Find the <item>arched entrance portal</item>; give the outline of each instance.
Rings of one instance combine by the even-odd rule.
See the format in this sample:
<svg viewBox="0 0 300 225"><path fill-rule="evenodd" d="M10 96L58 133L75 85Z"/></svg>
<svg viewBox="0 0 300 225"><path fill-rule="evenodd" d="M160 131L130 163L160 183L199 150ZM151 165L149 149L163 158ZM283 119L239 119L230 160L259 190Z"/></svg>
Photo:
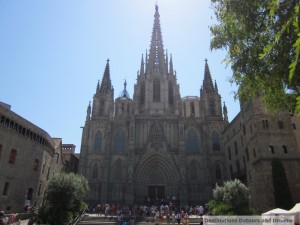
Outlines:
<svg viewBox="0 0 300 225"><path fill-rule="evenodd" d="M135 202L144 203L150 200L151 202L165 200L171 200L175 201L179 200L180 196L179 187L180 189L180 179L177 168L173 162L165 156L161 154L157 153L155 154L144 158L137 167L135 171Z"/></svg>

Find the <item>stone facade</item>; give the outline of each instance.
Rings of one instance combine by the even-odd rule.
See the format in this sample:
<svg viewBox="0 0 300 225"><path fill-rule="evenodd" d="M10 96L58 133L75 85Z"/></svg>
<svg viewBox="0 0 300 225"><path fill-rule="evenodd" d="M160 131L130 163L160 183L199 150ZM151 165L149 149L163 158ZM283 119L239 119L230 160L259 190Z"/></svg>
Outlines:
<svg viewBox="0 0 300 225"><path fill-rule="evenodd" d="M275 202L273 190L272 171L271 161L275 158L279 158L284 166L292 195L295 202L300 202L300 154L298 142L299 136L300 119L286 112L273 115L266 113L261 103L257 98L246 103L242 104L241 111L227 127L222 134L222 141L225 150L228 174L230 179L239 178L245 182L250 189L251 193L251 200L253 208L258 212L264 212L275 207Z"/></svg>
<svg viewBox="0 0 300 225"><path fill-rule="evenodd" d="M45 187L48 181L56 172L60 172L63 167L61 150L62 146L60 138L52 138L43 130L10 110L10 105L0 103L0 192L0 209L15 212L22 212L26 204L30 204L36 206L41 206Z"/></svg>
<svg viewBox="0 0 300 225"><path fill-rule="evenodd" d="M179 86L173 65L172 56L165 53L162 39L158 8L156 5L153 30L149 52L142 56L140 69L137 75L137 82L134 87L134 92L132 100L126 89L126 81L122 94L114 100L114 91L111 81L109 59L106 65L101 83L98 83L92 104L88 105L85 125L83 129L79 167L79 172L88 179L91 190L86 199L90 204L100 203L141 203L163 199L172 200L181 204L195 204L204 203L211 198L212 190L216 183L220 183L227 178L224 150L220 142L221 134L228 122L226 106L222 109L221 98L218 92L217 83L213 84L208 64L206 59L203 83L198 96L189 96L181 98Z"/></svg>

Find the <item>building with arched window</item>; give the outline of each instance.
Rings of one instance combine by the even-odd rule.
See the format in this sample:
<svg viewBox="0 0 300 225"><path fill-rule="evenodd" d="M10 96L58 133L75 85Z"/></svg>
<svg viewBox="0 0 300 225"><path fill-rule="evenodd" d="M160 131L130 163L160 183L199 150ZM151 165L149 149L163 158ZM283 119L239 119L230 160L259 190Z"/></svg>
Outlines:
<svg viewBox="0 0 300 225"><path fill-rule="evenodd" d="M48 133L12 111L9 105L0 102L0 209L8 211L13 210L13 212L22 212L25 206L29 204L38 207L42 205L45 188L48 182L54 174L62 171L65 167L62 149L62 139L58 138L51 138Z"/></svg>
<svg viewBox="0 0 300 225"><path fill-rule="evenodd" d="M199 96L189 96L181 97L176 72L173 67L173 57L165 52L161 32L159 11L156 5L150 49L141 59L141 63L133 93L132 100L126 88L126 81L124 85L124 89L118 97L114 100L114 91L110 76L110 64L108 59L107 61L102 79L97 85L92 104L88 106L85 125L83 129L79 170L89 181L92 190L87 196L87 201L92 204L103 202L138 203L143 203L149 199L153 201L167 201L172 200L182 204L203 204L211 197L214 186L227 178L225 162L225 154L221 144L221 133L227 124L227 110L222 108L221 97L218 92L217 85L213 83L207 59L204 63L204 76L200 78L199 87L200 91Z"/></svg>

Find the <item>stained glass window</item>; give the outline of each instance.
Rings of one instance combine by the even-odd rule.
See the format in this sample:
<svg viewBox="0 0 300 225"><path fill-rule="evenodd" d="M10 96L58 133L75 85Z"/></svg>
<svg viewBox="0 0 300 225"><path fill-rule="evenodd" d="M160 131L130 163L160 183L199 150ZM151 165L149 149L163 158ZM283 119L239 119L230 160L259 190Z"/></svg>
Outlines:
<svg viewBox="0 0 300 225"><path fill-rule="evenodd" d="M196 131L193 129L192 129L188 131L187 137L187 141L186 146L187 150L189 153L193 153L197 152L198 148L198 140Z"/></svg>
<svg viewBox="0 0 300 225"><path fill-rule="evenodd" d="M97 152L97 151L101 151L102 139L102 133L99 131L97 131L95 135L94 144L94 148L93 150Z"/></svg>
<svg viewBox="0 0 300 225"><path fill-rule="evenodd" d="M124 152L125 150L126 145L125 136L124 132L121 130L120 130L116 132L114 136L114 143L113 141L114 145L114 152Z"/></svg>

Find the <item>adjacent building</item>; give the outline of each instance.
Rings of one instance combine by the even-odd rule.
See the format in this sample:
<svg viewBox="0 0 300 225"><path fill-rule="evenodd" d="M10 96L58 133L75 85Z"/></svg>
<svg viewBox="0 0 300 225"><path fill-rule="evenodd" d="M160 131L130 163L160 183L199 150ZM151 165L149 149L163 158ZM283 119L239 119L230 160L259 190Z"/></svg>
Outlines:
<svg viewBox="0 0 300 225"><path fill-rule="evenodd" d="M300 119L287 112L278 113L274 115L266 112L259 99L254 99L241 105L241 111L225 129L222 134L222 142L224 146L226 157L227 170L230 179L238 178L245 182L250 189L251 193L251 199L252 205L257 212L263 212L275 207L275 201L272 174L272 160L276 158L280 159L285 169L291 193L295 203L300 201L300 163L299 136Z"/></svg>
<svg viewBox="0 0 300 225"><path fill-rule="evenodd" d="M47 183L54 174L59 172L63 169L62 156L62 140L59 138L51 138L49 134L37 126L13 112L9 104L0 103L0 192L0 209L15 212L22 212L26 205L38 206L42 205L44 191Z"/></svg>

